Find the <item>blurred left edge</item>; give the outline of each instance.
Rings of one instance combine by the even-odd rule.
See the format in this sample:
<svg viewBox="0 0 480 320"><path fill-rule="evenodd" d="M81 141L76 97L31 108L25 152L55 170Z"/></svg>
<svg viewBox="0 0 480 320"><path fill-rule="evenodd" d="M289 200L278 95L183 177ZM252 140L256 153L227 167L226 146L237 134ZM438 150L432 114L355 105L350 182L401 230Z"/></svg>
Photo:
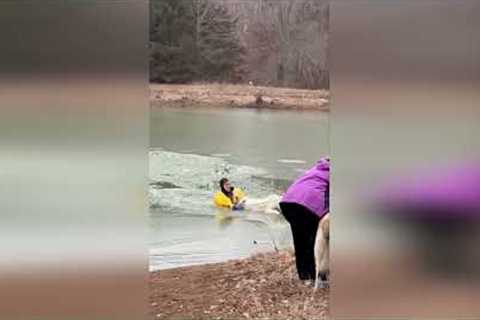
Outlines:
<svg viewBox="0 0 480 320"><path fill-rule="evenodd" d="M147 317L147 286L146 209L145 198L146 192L148 132L148 1L131 0L117 1L6 1L0 2L0 158L0 319L143 319Z"/></svg>

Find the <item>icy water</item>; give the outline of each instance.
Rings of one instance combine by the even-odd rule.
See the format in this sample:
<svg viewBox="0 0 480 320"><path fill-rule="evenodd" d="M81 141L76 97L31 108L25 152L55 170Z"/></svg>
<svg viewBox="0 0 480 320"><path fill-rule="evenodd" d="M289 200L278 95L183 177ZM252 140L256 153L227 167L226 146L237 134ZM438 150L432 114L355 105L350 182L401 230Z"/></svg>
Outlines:
<svg viewBox="0 0 480 320"><path fill-rule="evenodd" d="M215 208L212 202L212 195L218 189L217 181L226 175L234 185L245 190L249 198L258 199L282 193L293 179L316 162L318 158L328 153L328 115L324 113L288 112L245 110L169 110L152 108L151 116L150 187L149 191L150 215L150 269L155 270L189 265L223 261L234 258L246 257L253 253L291 246L291 237L289 227L281 216L256 212L232 212Z"/></svg>

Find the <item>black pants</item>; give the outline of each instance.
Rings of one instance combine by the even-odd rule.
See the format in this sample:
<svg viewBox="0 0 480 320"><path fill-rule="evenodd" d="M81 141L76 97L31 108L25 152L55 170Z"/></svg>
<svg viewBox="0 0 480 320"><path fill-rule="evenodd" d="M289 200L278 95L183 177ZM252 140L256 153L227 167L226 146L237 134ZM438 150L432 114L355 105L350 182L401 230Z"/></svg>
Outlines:
<svg viewBox="0 0 480 320"><path fill-rule="evenodd" d="M314 249L315 243L315 239L320 219L318 216L305 207L301 205L293 203L280 203L281 210L283 215L289 223L291 227L293 237L296 261L297 272L301 280L314 280L316 275Z"/></svg>

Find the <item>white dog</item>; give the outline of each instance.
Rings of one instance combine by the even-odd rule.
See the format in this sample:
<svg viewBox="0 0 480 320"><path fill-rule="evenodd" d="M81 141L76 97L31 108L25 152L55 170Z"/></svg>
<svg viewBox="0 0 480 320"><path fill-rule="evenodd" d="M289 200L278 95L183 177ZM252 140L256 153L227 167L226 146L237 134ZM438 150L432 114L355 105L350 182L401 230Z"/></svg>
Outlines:
<svg viewBox="0 0 480 320"><path fill-rule="evenodd" d="M244 198L243 200L245 209L255 212L259 213L274 214L280 214L280 209L279 204L281 197L275 194L272 194L264 198Z"/></svg>
<svg viewBox="0 0 480 320"><path fill-rule="evenodd" d="M329 266L329 212L320 220L316 236L315 243L314 252L315 256L316 276L315 281L314 290L317 290L319 286L324 287L328 286Z"/></svg>

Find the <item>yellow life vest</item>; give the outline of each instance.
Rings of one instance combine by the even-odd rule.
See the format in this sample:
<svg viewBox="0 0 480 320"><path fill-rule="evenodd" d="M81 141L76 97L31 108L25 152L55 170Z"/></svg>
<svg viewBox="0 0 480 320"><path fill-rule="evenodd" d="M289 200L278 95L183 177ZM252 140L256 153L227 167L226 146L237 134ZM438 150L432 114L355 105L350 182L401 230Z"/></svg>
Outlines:
<svg viewBox="0 0 480 320"><path fill-rule="evenodd" d="M220 191L216 192L214 196L214 204L218 207L233 208L234 205L238 203L241 199L245 197L245 196L244 192L240 189L238 188L234 188L233 192L233 196L234 200L232 203L232 200L222 192Z"/></svg>

